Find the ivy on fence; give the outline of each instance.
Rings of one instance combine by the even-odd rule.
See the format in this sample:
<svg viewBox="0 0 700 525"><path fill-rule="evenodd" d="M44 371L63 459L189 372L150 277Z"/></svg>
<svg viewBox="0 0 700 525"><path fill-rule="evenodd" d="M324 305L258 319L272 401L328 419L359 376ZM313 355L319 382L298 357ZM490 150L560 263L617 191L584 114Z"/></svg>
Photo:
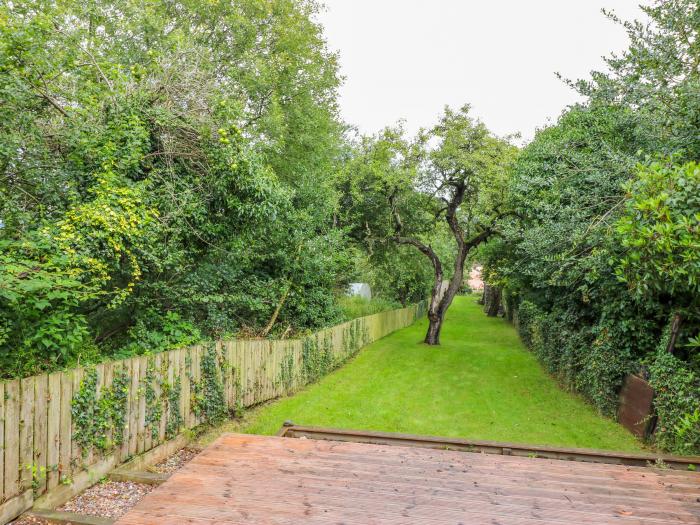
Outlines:
<svg viewBox="0 0 700 525"><path fill-rule="evenodd" d="M73 439L80 447L84 459L94 448L101 453L105 453L122 444L124 431L126 423L126 414L129 395L129 385L130 379L124 369L116 370L111 387L102 388L99 392L97 387L98 377L95 367L86 370L78 390L73 397L71 407L71 414L74 427Z"/></svg>
<svg viewBox="0 0 700 525"><path fill-rule="evenodd" d="M214 424L225 419L228 413L221 373L226 370L228 365L222 355L217 352L215 344L210 343L202 356L200 365L201 373L201 378L198 382L190 375L191 389L193 396L193 411L195 415L202 418L205 423Z"/></svg>

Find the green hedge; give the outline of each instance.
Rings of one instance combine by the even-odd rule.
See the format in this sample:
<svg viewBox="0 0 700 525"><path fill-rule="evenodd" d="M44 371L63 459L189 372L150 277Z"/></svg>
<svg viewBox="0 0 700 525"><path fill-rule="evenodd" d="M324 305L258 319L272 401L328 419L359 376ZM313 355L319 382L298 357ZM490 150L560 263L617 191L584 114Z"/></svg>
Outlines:
<svg viewBox="0 0 700 525"><path fill-rule="evenodd" d="M517 311L516 324L523 342L537 357L546 369L566 387L582 394L604 415L615 418L619 402L619 392L626 375L639 369L642 364L635 360L624 343L624 336L617 325L603 321L593 326L572 326L561 312L547 312L531 301L523 300L510 308ZM659 344L659 350L646 364L649 371L649 380L656 393L654 405L659 422L653 438L656 445L675 454L700 454L700 378L685 363L666 352L666 341L663 337Z"/></svg>

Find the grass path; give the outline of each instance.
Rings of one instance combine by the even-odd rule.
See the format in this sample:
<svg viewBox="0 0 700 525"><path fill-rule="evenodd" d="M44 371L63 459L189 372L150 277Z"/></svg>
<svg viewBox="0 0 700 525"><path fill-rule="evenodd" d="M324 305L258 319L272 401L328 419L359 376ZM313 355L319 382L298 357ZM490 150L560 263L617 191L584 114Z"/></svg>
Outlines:
<svg viewBox="0 0 700 525"><path fill-rule="evenodd" d="M367 347L346 365L295 395L248 412L243 421L228 423L215 431L238 431L260 434L274 434L286 419L298 424L507 441L534 444L571 446L630 451L639 450L641 445L617 423L601 417L581 399L560 389L555 381L544 372L532 354L526 351L512 326L501 319L488 318L483 314L474 297L457 297L447 315L440 347L429 347L420 343L426 328L425 320L391 335Z"/></svg>

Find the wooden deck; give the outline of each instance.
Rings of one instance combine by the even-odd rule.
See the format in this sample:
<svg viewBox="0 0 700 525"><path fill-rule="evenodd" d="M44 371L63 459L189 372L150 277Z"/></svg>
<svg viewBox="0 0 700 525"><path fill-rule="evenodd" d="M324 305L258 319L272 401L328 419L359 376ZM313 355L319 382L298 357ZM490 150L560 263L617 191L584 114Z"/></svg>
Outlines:
<svg viewBox="0 0 700 525"><path fill-rule="evenodd" d="M118 521L116 525L215 524L417 524L471 524L534 525L547 523L570 524L700 524L700 473L600 464L387 445L231 434L225 434L162 485L144 498L132 511Z"/></svg>

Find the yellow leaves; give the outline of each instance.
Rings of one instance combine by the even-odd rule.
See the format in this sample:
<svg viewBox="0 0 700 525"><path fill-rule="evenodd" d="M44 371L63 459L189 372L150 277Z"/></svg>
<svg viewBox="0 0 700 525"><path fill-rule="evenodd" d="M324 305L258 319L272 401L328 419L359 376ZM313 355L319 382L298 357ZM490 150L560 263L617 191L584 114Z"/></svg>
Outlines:
<svg viewBox="0 0 700 525"><path fill-rule="evenodd" d="M113 295L111 305L116 306L132 293L143 273L134 249L142 243L147 234L147 226L158 214L144 205L138 187L133 187L116 180L112 173L103 173L97 177L98 183L91 190L94 198L70 209L53 230L54 237L65 254L69 256L75 274L80 276L85 281L102 288L104 293ZM128 284L119 289L108 286L113 280L113 274L118 273L122 274L126 272L129 277Z"/></svg>

